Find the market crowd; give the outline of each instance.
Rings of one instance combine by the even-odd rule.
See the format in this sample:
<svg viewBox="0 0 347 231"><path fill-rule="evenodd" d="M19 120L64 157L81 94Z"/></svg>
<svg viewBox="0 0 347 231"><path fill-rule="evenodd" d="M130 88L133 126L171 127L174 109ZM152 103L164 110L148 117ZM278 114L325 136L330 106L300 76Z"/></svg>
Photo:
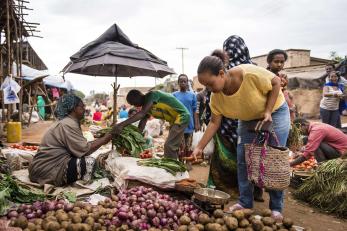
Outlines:
<svg viewBox="0 0 347 231"><path fill-rule="evenodd" d="M290 164L292 166L299 164L314 155L318 162L343 156L347 151L347 136L340 130L341 124L340 115L345 109L345 102L343 98L345 79L339 76L332 65L327 66L327 78L323 90L323 97L320 104L320 113L322 122L310 122L302 118L298 118L292 96L287 89L288 80L283 68L288 57L285 51L276 48L269 52L267 58L268 68L261 68L251 61L249 51L242 37L234 35L226 39L221 50L216 50L202 59L197 69L199 82L204 85L205 89L197 93L189 89L189 77L182 73L177 78L179 90L171 94L154 90L144 94L134 89L127 94L126 100L133 108L128 109L124 104L118 111L121 122L113 125L112 131L103 137L92 142L87 142L83 137L80 123L85 113L85 106L81 99L68 93L58 100L56 114L59 121L52 126L43 138L40 148L29 169L30 179L40 184L51 183L59 186L73 182L79 179L90 179L96 161L88 156L111 139L112 134L120 134L124 127L135 123L142 132L148 123L152 123L157 135L161 135L163 120L171 125L164 147L165 157L183 159L190 156L197 158L203 156L203 150L212 139L215 143L215 150L210 160L211 166L208 184L225 191L238 186L239 202L229 208L230 212L245 208L253 208L253 200L262 201L262 189L253 185L249 180L245 156L245 144L251 144L258 134L252 127L259 120L263 125L271 123L272 130L260 130L264 132L275 132L269 141L271 145L286 147L290 130L293 126L297 126L304 136L304 147ZM268 190L270 197L269 206L275 219L282 220L284 192L280 190ZM112 108L108 108L104 117L98 108L93 116L93 121L108 120L113 113ZM192 141L195 132L205 133L192 151Z"/></svg>

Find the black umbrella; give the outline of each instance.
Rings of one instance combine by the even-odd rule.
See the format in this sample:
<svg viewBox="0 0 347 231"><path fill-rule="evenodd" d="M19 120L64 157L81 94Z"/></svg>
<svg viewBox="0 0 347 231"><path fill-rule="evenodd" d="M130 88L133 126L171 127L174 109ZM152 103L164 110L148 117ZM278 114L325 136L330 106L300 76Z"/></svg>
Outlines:
<svg viewBox="0 0 347 231"><path fill-rule="evenodd" d="M70 62L63 70L64 73L69 73L67 72L96 76L114 76L118 77L149 76L157 77L161 78L169 74L175 73L172 69L168 67L166 62L160 59L150 52L138 46L130 41L130 40L116 24L114 24L97 39L81 48L79 52L70 57Z"/></svg>
<svg viewBox="0 0 347 231"><path fill-rule="evenodd" d="M77 53L70 57L70 62L64 67L63 72L66 73L73 73L97 76L123 77L144 76L149 76L162 78L169 74L174 74L175 72L167 66L167 63L148 51L131 42L131 41L116 24L114 24L98 38L84 46ZM114 90L114 122L116 116L115 112L117 107L116 102L117 91L119 86L115 83L113 86Z"/></svg>

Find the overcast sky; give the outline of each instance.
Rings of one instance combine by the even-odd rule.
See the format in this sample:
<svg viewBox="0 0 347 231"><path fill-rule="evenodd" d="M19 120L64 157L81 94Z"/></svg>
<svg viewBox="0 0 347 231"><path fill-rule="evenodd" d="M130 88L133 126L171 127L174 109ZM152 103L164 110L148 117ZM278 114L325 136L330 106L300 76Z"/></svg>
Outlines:
<svg viewBox="0 0 347 231"><path fill-rule="evenodd" d="M48 67L52 74L58 73L68 62L70 56L79 50L82 46L95 39L113 24L117 23L133 42L145 48L166 61L177 73L181 73L181 54L177 47L185 47L189 48L185 53L185 72L191 77L195 76L197 67L201 59L217 48L221 48L224 40L229 36L235 34L244 38L252 56L264 54L275 48L285 49L292 48L310 49L312 57L329 58L330 51L337 51L339 55L343 56L347 54L347 30L345 14L347 7L347 1L343 0L238 0L113 0L31 0L29 7L35 10L29 12L28 21L40 23L39 29L44 39L30 37L29 41ZM105 78L66 74L67 79L71 80L76 88L88 94L92 90L110 92L112 78ZM154 86L154 78L121 78L121 86Z"/></svg>

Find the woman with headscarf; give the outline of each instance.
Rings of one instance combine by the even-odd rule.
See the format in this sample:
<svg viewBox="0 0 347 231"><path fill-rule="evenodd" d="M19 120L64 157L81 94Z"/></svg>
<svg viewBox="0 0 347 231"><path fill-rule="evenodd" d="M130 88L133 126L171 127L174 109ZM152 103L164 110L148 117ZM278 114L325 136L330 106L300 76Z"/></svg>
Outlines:
<svg viewBox="0 0 347 231"><path fill-rule="evenodd" d="M208 182L208 186L214 186L218 189L231 194L237 190L237 157L236 153L237 141L237 129L238 121L230 118L223 117L221 125L217 133L214 138L216 148L213 156L212 157ZM241 64L252 64L249 51L243 39L236 35L232 35L225 40L223 44L223 49L227 54L229 58L227 66L227 70ZM208 124L211 117L211 111L209 105L210 101L211 91L207 92L206 100L205 123ZM254 199L257 201L263 201L262 196L262 190L255 186Z"/></svg>
<svg viewBox="0 0 347 231"><path fill-rule="evenodd" d="M57 186L62 186L73 183L78 180L90 181L95 167L95 159L89 156L101 146L108 143L112 137L110 133L92 142L88 142L83 136L80 123L84 116L85 112L85 106L80 98L72 94L66 94L59 99L55 113L58 120L49 129L43 137L38 151L29 167L29 177L31 181L41 185L50 184Z"/></svg>
<svg viewBox="0 0 347 231"><path fill-rule="evenodd" d="M38 110L38 113L41 119L44 120L45 120L45 102L42 96L38 96L37 106Z"/></svg>

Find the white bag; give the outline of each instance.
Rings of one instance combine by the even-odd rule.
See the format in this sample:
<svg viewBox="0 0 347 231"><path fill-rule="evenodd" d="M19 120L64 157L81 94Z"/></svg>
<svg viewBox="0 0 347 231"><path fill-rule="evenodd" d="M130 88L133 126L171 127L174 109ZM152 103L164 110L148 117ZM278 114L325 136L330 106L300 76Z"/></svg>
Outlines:
<svg viewBox="0 0 347 231"><path fill-rule="evenodd" d="M197 131L199 132L194 132L193 136L192 145L192 149L194 149L200 141L204 133L201 131ZM203 151L203 152L205 156L209 156L213 154L214 150L214 143L213 138L206 146Z"/></svg>
<svg viewBox="0 0 347 231"><path fill-rule="evenodd" d="M18 103L20 102L19 98L17 94L20 90L21 88L19 84L11 78L10 77L6 77L6 78L1 86L1 90L3 90L4 104L13 104Z"/></svg>

